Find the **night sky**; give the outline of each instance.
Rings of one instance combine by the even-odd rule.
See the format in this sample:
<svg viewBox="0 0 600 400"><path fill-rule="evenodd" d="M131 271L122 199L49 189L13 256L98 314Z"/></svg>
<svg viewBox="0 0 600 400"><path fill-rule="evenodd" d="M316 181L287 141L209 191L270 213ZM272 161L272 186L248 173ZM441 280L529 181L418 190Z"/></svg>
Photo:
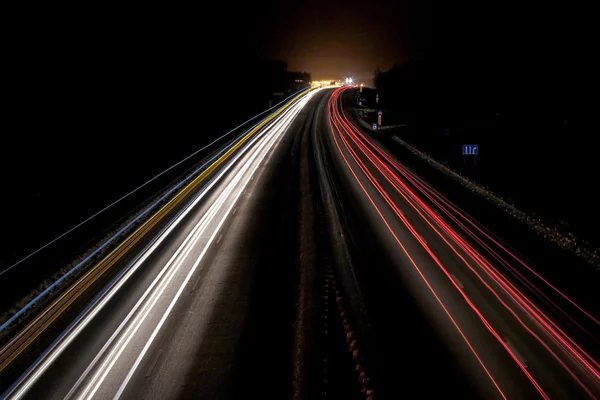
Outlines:
<svg viewBox="0 0 600 400"><path fill-rule="evenodd" d="M556 86L567 85L576 88L566 100L582 109L594 110L587 98L595 97L592 83L597 81L590 19L592 14L570 5L472 2L445 2L428 0L328 1L271 1L235 3L221 1L199 6L134 6L28 7L13 13L4 51L4 94L8 100L4 112L13 150L1 161L24 172L33 161L52 151L52 161L74 158L72 149L86 149L87 157L99 162L107 151L114 158L125 158L134 149L145 149L155 158L166 145L157 150L148 138L168 132L172 143L183 138L190 147L203 143L203 137L190 133L207 132L206 119L212 127L244 107L230 101L239 95L252 96L252 87L260 84L248 71L249 65L262 60L282 60L288 63L289 69L310 72L314 79L335 79L350 75L370 85L375 68L387 69L395 63L435 60L449 66L472 63L485 80L503 80L520 88L551 94ZM175 145L171 159L187 152Z"/></svg>
<svg viewBox="0 0 600 400"><path fill-rule="evenodd" d="M419 1L415 0L343 1L292 0L233 3L224 1L192 6L166 5L61 7L55 4L13 12L3 55L3 94L8 100L4 108L2 172L5 185L18 195L2 198L13 212L6 228L15 227L8 248L32 241L30 225L46 229L38 243L78 221L226 130L225 122L243 117L244 105L258 83L248 70L257 61L284 60L290 69L309 72L314 79L335 79L350 75L370 85L375 68L387 69L395 63L434 60L448 64L473 63L484 66L482 75L491 80L507 75L525 87L536 85L551 92L557 83L567 83L583 93L569 97L569 103L591 108L586 99L594 96L589 71L597 71L590 62L594 49L585 11L563 4L558 7L503 3Z"/></svg>
<svg viewBox="0 0 600 400"><path fill-rule="evenodd" d="M250 2L232 11L214 12L221 16L222 31L237 33L230 37L222 37L223 58L236 53L224 49L236 49L249 55L265 59L281 59L288 62L291 69L311 72L317 80L351 75L363 80L370 80L376 67L386 70L394 64L430 60L451 64L471 62L487 67L496 75L511 74L516 77L523 68L533 73L528 79L548 78L554 81L577 78L568 74L580 75L584 71L592 73L593 23L585 10L570 4L555 5L532 2L497 2L413 0L344 1L288 0L290 1Z"/></svg>
<svg viewBox="0 0 600 400"><path fill-rule="evenodd" d="M280 59L287 62L290 69L310 72L315 79L341 78L349 74L363 80L371 79L376 68L387 69L394 64L433 59L450 63L470 59L496 66L498 72L515 64L541 67L555 72L553 79L560 78L559 73L589 64L592 35L586 11L563 3L559 6L503 2L499 3L467 1L447 2L428 0L326 1L306 0L270 1L261 0L243 3L214 2L204 6L122 7L100 7L29 9L13 15L14 27L9 38L8 54L14 54L9 65L18 74L35 71L25 84L51 77L63 78L62 87L70 89L87 84L76 79L107 76L105 83L123 87L123 83L146 84L151 80L169 90L177 89L169 86L183 82L194 91L201 82L206 86L227 79L236 83L252 83L243 76L242 69L252 61ZM179 86L179 95L190 95Z"/></svg>
<svg viewBox="0 0 600 400"><path fill-rule="evenodd" d="M431 13L429 1L392 1L388 0L372 2L356 1L335 1L325 2L313 0L305 1L294 0L290 2L280 2L273 4L270 12L265 16L266 24L271 31L262 47L263 56L270 58L280 58L289 62L290 68L300 70L310 71L315 79L340 78L348 75L370 80L376 67L384 69L391 67L395 62L402 62L421 57L429 44Z"/></svg>

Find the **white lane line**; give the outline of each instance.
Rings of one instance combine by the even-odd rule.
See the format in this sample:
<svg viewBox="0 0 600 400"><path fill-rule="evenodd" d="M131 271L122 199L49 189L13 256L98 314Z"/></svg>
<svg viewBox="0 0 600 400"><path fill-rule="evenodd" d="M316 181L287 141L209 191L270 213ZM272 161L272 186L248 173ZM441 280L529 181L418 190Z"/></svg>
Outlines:
<svg viewBox="0 0 600 400"><path fill-rule="evenodd" d="M506 344L510 349L512 352L518 359L523 365L525 367L527 367L527 361L523 355L518 350L514 344L506 337L504 339Z"/></svg>
<svg viewBox="0 0 600 400"><path fill-rule="evenodd" d="M221 234L218 239L216 243L219 244L223 236L222 234Z"/></svg>
<svg viewBox="0 0 600 400"><path fill-rule="evenodd" d="M152 372L160 357L163 351L162 349L159 349L150 366L145 376L146 378L151 376Z"/></svg>
<svg viewBox="0 0 600 400"><path fill-rule="evenodd" d="M237 209L238 208L235 208L232 213L233 216L235 213L236 213Z"/></svg>
<svg viewBox="0 0 600 400"><path fill-rule="evenodd" d="M126 377L114 398L115 400L120 398L127 385L148 349L164 323L181 294L184 288L198 266L224 222L237 202L238 199L241 195L241 190L239 190L216 228L196 261L189 272L162 318L144 347L133 366L130 369ZM278 138L284 130L283 129L278 132L274 132L270 141L264 140L268 142L266 150L262 156L261 160L265 158L268 152ZM260 163L256 163L250 174L250 178L255 173ZM250 179L246 179L242 186L242 190L247 185ZM248 160L247 165L249 167L254 160ZM302 108L300 107L298 111Z"/></svg>
<svg viewBox="0 0 600 400"><path fill-rule="evenodd" d="M202 278L202 275L200 275L196 280L192 288L192 291L195 291L198 285Z"/></svg>
<svg viewBox="0 0 600 400"><path fill-rule="evenodd" d="M464 289L464 286L463 285L457 277L453 274L451 274L451 276L452 278L461 289Z"/></svg>

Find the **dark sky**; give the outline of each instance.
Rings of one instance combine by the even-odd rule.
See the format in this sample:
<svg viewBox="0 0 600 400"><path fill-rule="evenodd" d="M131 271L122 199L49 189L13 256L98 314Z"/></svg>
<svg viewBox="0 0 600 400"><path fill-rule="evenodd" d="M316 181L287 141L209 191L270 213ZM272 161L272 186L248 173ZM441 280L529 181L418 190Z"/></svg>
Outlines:
<svg viewBox="0 0 600 400"><path fill-rule="evenodd" d="M368 83L377 67L385 69L393 64L432 59L450 64L470 62L488 67L482 75L488 80L512 73L525 86L534 84L551 91L558 82L592 93L590 76L597 76L594 64L588 61L595 53L594 35L588 33L590 12L565 4L559 6L530 4L424 0L328 1L306 0L258 0L239 4L223 1L191 5L129 6L29 7L12 14L3 55L4 65L5 126L11 126L12 151L1 161L25 171L32 160L41 160L43 155L58 160L47 149L59 154L74 154L70 149L92 147L88 152L101 162L107 152L127 158L130 149L152 148L151 156L162 149L152 135L172 135L165 142L177 147L182 140L194 147L221 130L209 128L243 108L257 83L248 68L257 60L279 59L288 62L289 69L310 72L314 79L333 79L351 75ZM583 94L568 101L586 103L587 95ZM186 149L177 148L177 154L186 154Z"/></svg>
<svg viewBox="0 0 600 400"><path fill-rule="evenodd" d="M556 5L528 3L418 0L334 1L300 0L259 0L242 3L220 1L191 5L98 6L29 8L13 13L3 53L7 125L13 125L13 137L28 144L32 135L86 133L80 140L105 134L109 144L113 136L136 143L143 140L142 132L159 131L163 128L183 133L198 131L202 124L201 110L210 110L210 121L217 121L233 107L231 101L258 84L247 69L256 60L276 59L287 61L289 69L310 72L314 79L342 78L348 74L369 84L376 67L385 69L395 64L432 58L449 64L471 62L487 66L486 79L511 73L528 85L532 82L550 88L558 82L578 81L574 86L589 90L591 82L583 72L595 70L590 60L595 53L589 12L567 4Z"/></svg>
<svg viewBox="0 0 600 400"><path fill-rule="evenodd" d="M595 56L594 13L567 3L529 3L415 0L338 1L262 0L240 3L219 0L189 4L149 3L130 5L27 5L11 13L3 48L3 141L0 168L4 185L19 196L2 196L11 206L4 209L17 210L25 198L38 215L13 212L19 226L57 227L56 221L41 220L41 216L53 216L66 226L100 208L132 187L134 176L140 183L225 130L222 121L231 121L235 111L241 119L258 84L248 69L255 61L280 59L288 63L289 69L310 72L314 79L333 79L351 75L368 83L377 67L388 69L392 64L431 59L447 63L474 62L487 64L487 80L511 70L527 86L533 81L552 90L556 82L574 80L584 94L568 99L589 105L595 116L597 112L586 99L598 97L587 77L597 75L598 68L588 60ZM42 208L49 198L65 206L63 211ZM68 222L66 215L79 207L82 213ZM20 235L13 233L14 242L26 242Z"/></svg>
<svg viewBox="0 0 600 400"><path fill-rule="evenodd" d="M261 82L257 82L250 69L257 60L284 60L290 69L310 72L315 79L343 78L346 74L370 79L376 66L389 67L393 62L410 60L425 45L429 19L425 2L409 1L349 2L308 0L233 2L219 0L192 4L146 3L135 5L82 4L24 6L11 13L3 50L3 140L0 167L3 184L13 196L2 196L3 209L12 211L5 230L11 233L11 243L0 252L0 262L51 238L104 206L228 129L233 120L248 112L249 97ZM36 227L38 239L31 237L31 226Z"/></svg>
<svg viewBox="0 0 600 400"><path fill-rule="evenodd" d="M11 15L12 21L3 51L7 124L13 126L13 138L29 145L32 135L75 134L81 140L101 134L108 148L114 135L122 142L131 141L127 148L144 144L144 132L170 130L183 136L202 130L204 117L213 124L242 106L231 101L252 93L252 85L260 85L248 70L256 60L280 59L287 62L290 70L308 71L316 79L342 78L348 74L369 84L377 67L385 69L395 64L431 58L451 65L469 62L487 67L483 75L488 79L511 74L527 85L533 83L551 89L559 81L589 91L596 70L590 60L595 54L594 35L589 32L591 13L568 4L557 5L528 3L418 0L333 1L301 0L258 0L241 4L222 1L190 5L99 6L27 8ZM201 114L209 110L208 118Z"/></svg>
<svg viewBox="0 0 600 400"><path fill-rule="evenodd" d="M270 32L262 48L264 55L271 58L280 58L287 61L291 69L310 71L316 79L341 78L348 75L370 79L376 67L388 68L395 62L405 62L412 58L419 57L428 44L430 29L431 17L428 0L419 2L408 0L382 0L369 2L361 1L340 1L293 0L272 5L269 12L264 16L267 28Z"/></svg>
<svg viewBox="0 0 600 400"><path fill-rule="evenodd" d="M487 64L501 73L504 68L516 65L553 70L553 74L564 73L564 68L582 68L593 58L590 49L594 47L592 29L595 25L587 10L571 3L513 2L487 2L467 0L448 1L436 0L392 0L356 1L324 0L251 1L240 8L215 13L222 15L223 30L233 34L230 38L222 37L225 48L244 48L248 54L287 61L291 69L311 72L316 80L349 75L370 80L376 67L387 69L393 64L428 59L452 63L471 61Z"/></svg>
<svg viewBox="0 0 600 400"><path fill-rule="evenodd" d="M575 60L587 52L593 35L585 29L593 25L584 10L568 4L553 5L544 3L420 0L323 0L257 0L243 3L220 1L191 5L95 7L27 9L13 15L14 28L8 38L19 54L11 60L20 68L24 59L26 68L43 67L64 75L68 69L74 76L90 70L97 76L107 72L132 72L134 80L145 74L164 81L169 77L191 81L201 76L205 81L235 74L252 59L280 59L287 62L290 69L310 72L315 79L340 78L349 75L370 80L376 67L386 69L394 64L434 57L447 60L458 60L469 57L503 62L540 61L552 64Z"/></svg>
<svg viewBox="0 0 600 400"><path fill-rule="evenodd" d="M14 13L5 51L8 70L6 74L15 115L35 109L39 121L43 112L46 124L51 120L72 125L75 119L65 120L63 113L71 109L70 118L89 117L91 111L113 116L121 115L136 108L147 110L151 117L159 113L153 107L165 107L180 115L189 115L190 108L201 99L219 97L224 100L239 87L256 83L246 74L248 66L258 60L282 60L288 63L289 69L310 72L314 79L342 78L348 74L361 79L371 79L376 67L388 68L395 62L404 62L419 58L430 46L432 16L428 1L415 0L343 1L290 0L286 1L260 0L254 2L236 3L221 1L189 6L99 6L28 8ZM32 120L23 116L22 120L30 124ZM208 97L199 92L212 93Z"/></svg>

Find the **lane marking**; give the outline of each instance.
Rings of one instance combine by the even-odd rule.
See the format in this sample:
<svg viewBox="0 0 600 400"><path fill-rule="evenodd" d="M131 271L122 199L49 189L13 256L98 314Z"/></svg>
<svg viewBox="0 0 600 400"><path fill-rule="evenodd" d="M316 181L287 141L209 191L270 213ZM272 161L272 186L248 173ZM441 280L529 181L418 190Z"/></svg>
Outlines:
<svg viewBox="0 0 600 400"><path fill-rule="evenodd" d="M163 348L159 349L150 366L145 376L146 378L150 377L155 366L163 351L162 349Z"/></svg>
<svg viewBox="0 0 600 400"><path fill-rule="evenodd" d="M222 234L221 234L218 239L216 243L219 244L223 236Z"/></svg>
<svg viewBox="0 0 600 400"><path fill-rule="evenodd" d="M527 361L525 358L511 341L506 337L504 339L506 344L510 349L512 352L518 359L523 365L526 369L527 367Z"/></svg>
<svg viewBox="0 0 600 400"><path fill-rule="evenodd" d="M193 293L196 289L198 285L202 278L202 275L200 275L196 280L192 288L192 291Z"/></svg>
<svg viewBox="0 0 600 400"><path fill-rule="evenodd" d="M464 289L464 286L460 281L455 275L451 273L451 276L453 279L461 289Z"/></svg>

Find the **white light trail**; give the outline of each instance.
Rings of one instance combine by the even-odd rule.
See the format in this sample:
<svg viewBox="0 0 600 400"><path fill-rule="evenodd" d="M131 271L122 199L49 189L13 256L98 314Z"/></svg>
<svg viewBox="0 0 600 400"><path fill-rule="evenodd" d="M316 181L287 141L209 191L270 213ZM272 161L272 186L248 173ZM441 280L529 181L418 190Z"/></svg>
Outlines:
<svg viewBox="0 0 600 400"><path fill-rule="evenodd" d="M15 384L8 395L13 394L11 398L21 398L54 361L90 322L173 230L197 204L249 150L251 154L230 182L192 230L103 347L75 384L67 396L68 398L76 394L90 372L94 370L98 362L104 360L78 398L91 398L101 385L104 379L159 299L205 231L221 209L247 171L253 167L247 178L243 183L195 262L137 359L118 391L117 398L121 394L182 292L232 208L264 158L275 143L314 92L312 92L292 106L254 137L232 157L219 173L186 208L176 219L120 279L115 282L81 318L79 322L73 325L70 330L64 332L61 339L40 358L37 364ZM108 355L104 355L119 336L121 335Z"/></svg>

